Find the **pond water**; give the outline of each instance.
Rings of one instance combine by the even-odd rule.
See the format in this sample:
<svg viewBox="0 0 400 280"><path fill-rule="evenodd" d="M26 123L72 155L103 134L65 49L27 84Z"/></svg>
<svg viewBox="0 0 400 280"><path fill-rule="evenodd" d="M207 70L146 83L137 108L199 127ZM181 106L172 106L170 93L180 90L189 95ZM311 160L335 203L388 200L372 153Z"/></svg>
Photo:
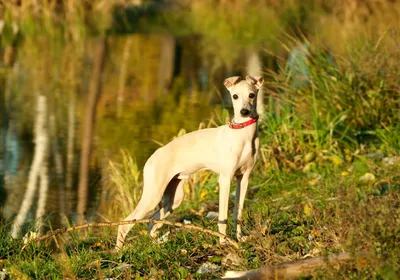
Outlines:
<svg viewBox="0 0 400 280"><path fill-rule="evenodd" d="M51 222L53 228L60 227L65 217L72 223L76 222L81 176L87 176L88 191L84 208L85 219L92 221L99 217L99 199L107 181L109 162L120 163L122 151L126 150L137 161L140 171L149 155L161 144L168 142L182 130L189 131L198 129L201 122L208 123L214 112L220 113L224 104L222 79L212 79L207 61L201 60L196 49L195 39L186 39L179 42L174 37L163 35L130 35L126 36L109 36L104 40L93 39L79 44L59 43L45 37L26 39L11 49L13 58L2 65L0 79L0 217L10 221L22 215L23 226L34 222L41 208L46 221ZM40 156L40 131L47 135L44 153L38 166L48 166L48 171L38 170L34 179L35 163ZM48 181L44 207L40 199L42 182ZM28 192L30 183L34 188L30 198ZM41 99L45 107L39 110ZM82 170L82 164L86 164L88 168ZM41 118L43 124L37 124ZM36 180L32 185L30 180Z"/></svg>

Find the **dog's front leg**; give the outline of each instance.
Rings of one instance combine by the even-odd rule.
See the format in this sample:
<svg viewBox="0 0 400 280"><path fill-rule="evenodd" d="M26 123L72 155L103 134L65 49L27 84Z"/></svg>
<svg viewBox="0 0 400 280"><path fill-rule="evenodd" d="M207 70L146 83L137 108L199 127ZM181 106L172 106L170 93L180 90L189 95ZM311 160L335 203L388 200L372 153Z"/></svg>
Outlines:
<svg viewBox="0 0 400 280"><path fill-rule="evenodd" d="M228 206L229 198L230 184L232 177L231 175L223 174L221 174L219 178L219 212L218 229L220 233L226 235L227 223ZM224 238L220 237L220 243L223 244L227 241Z"/></svg>
<svg viewBox="0 0 400 280"><path fill-rule="evenodd" d="M235 204L234 215L233 219L235 224L236 232L237 239L240 241L244 241L244 237L241 230L242 216L244 204L244 202L247 190L250 172L246 171L243 175L236 176L236 191Z"/></svg>

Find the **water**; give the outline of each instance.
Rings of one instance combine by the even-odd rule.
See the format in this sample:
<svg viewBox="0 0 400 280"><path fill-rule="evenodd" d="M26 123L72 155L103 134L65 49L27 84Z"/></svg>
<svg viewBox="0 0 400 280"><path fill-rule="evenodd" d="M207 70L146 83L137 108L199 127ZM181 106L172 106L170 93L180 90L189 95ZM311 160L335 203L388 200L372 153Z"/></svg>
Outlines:
<svg viewBox="0 0 400 280"><path fill-rule="evenodd" d="M87 174L88 191L84 213L85 219L96 220L100 215L99 200L106 181L109 161L121 162L121 150L127 150L136 160L140 170L151 153L162 143L168 142L182 129L189 131L198 129L200 123L210 118L214 110L221 111L220 87L211 88L208 65L198 60L198 53L190 40L180 43L178 48L175 38L158 35L130 35L126 36L111 36L107 38L107 48L104 54L104 63L97 81L94 70L99 62L99 40L95 39L79 44L55 42L48 38L27 39L14 47L15 60L3 65L0 86L1 115L0 144L0 217L12 221L26 204L27 189L40 144L36 142L38 118L43 118L42 128L47 136L46 150L39 166L48 166L48 173L38 173L34 194L23 224L35 222L39 203L41 178L49 179L44 217L55 228L63 225L63 221L78 222L77 217L80 178ZM86 123L90 109L89 94L96 84L100 84L92 121L93 135L87 134L88 127ZM45 97L46 113L38 113L38 95ZM83 153L89 153L86 171L82 172ZM91 152L84 149L86 141L92 145Z"/></svg>

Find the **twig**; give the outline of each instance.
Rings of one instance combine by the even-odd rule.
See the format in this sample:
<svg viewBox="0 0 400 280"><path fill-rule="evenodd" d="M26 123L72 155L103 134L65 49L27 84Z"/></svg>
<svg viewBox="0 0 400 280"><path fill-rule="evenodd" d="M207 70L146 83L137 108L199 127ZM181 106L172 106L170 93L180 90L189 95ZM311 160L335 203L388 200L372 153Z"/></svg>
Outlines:
<svg viewBox="0 0 400 280"><path fill-rule="evenodd" d="M143 219L138 220L132 220L116 222L111 222L89 223L85 224L67 228L63 228L52 231L46 234L28 241L22 248L21 251L25 249L30 243L42 241L63 233L84 229L92 227L112 227L121 225L132 224L150 223L168 225L186 229L191 230L195 230L212 235L218 237L223 238L232 245L237 248L239 247L238 243L225 235L211 230L194 225L190 224L185 224L178 222L173 222L165 220Z"/></svg>

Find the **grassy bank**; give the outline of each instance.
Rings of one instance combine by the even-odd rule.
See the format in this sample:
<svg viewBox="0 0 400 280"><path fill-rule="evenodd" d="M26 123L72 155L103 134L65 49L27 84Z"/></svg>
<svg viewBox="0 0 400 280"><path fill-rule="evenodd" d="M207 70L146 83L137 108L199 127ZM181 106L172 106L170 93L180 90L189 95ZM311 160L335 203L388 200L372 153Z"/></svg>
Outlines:
<svg viewBox="0 0 400 280"><path fill-rule="evenodd" d="M245 203L244 228L250 238L238 250L228 246L220 246L216 238L204 233L170 228L169 240L159 245L147 235L145 225L136 225L129 236L127 246L119 253L110 252L115 243L116 229L106 228L62 235L57 239L29 246L22 252L22 240L13 240L6 234L10 224L1 225L0 254L0 270L5 277L15 279L42 278L92 278L147 279L151 278L178 279L210 278L222 275L227 270L242 270L256 268L266 264L274 264L334 253L368 251L369 257L363 262L355 261L340 267L331 267L324 271L315 271L312 276L323 279L352 278L397 279L400 273L399 259L400 217L400 162L399 91L396 79L398 70L388 59L396 54L379 49L379 44L375 43L372 49L366 49L338 58L332 64L326 51L311 46L307 55L308 79L301 86L295 85L295 71L281 67L279 73L268 73L266 89L269 93L267 116L259 123L262 140L260 159L251 177L251 189ZM140 171L127 153L122 164L110 164L109 190L105 190L101 220L119 220L134 207L142 189ZM177 221L184 220L217 231L217 219L206 219L207 212L217 211L218 184L215 176L202 172L193 177L186 186L187 200L170 218ZM226 122L225 112L203 126L214 126ZM215 270L204 274L197 273L204 263L214 264ZM233 236L231 219L228 233ZM164 227L160 233L165 234L168 228Z"/></svg>
<svg viewBox="0 0 400 280"><path fill-rule="evenodd" d="M2 226L2 237L0 245L0 267L11 279L84 278L118 277L122 279L147 279L151 278L182 279L190 275L191 279L220 276L225 270L258 268L264 264L277 264L282 262L346 251L351 252L368 251L371 255L365 262L351 262L345 267L331 268L324 272L316 271L314 277L337 279L343 277L358 279L365 278L396 279L399 274L399 254L398 249L400 232L399 219L400 164L390 165L387 160L358 156L352 163L340 162L336 159L321 165L312 172L287 171L273 172L267 178L260 174L252 177L253 185L258 183L261 188L247 196L244 227L250 239L241 245L239 250L218 245L217 239L203 233L170 228L169 241L158 245L148 236L144 225L135 226L123 251L119 253L107 252L115 245L115 230L109 228L65 235L58 239L32 245L22 251L22 240L12 240L6 235L7 225ZM197 225L217 231L216 220L204 218L208 211L217 211L215 183L212 179L202 190L207 192L198 200L188 201L172 216L174 220L188 220ZM204 274L195 274L205 262L214 263L219 270ZM166 232L167 228L163 228L162 233Z"/></svg>

